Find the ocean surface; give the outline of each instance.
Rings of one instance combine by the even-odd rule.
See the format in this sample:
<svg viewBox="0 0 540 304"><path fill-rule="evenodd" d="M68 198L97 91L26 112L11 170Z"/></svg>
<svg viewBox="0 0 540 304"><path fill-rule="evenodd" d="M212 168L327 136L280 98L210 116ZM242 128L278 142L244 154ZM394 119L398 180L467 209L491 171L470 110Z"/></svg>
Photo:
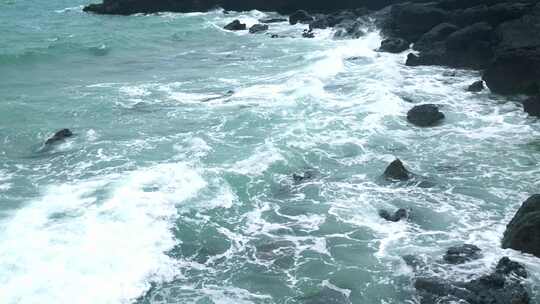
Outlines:
<svg viewBox="0 0 540 304"><path fill-rule="evenodd" d="M400 256L414 253L429 262L435 275L463 281L490 272L500 257L508 256L526 265L530 275L527 285L535 303L540 303L540 264L537 258L499 247L505 227L523 201L540 188L540 122L524 114L516 97L501 97L486 91L474 95L464 89L480 77L479 72L432 67L404 67L405 55L374 52L382 40L375 27L366 26L367 35L357 40L333 40L331 30L317 31L316 39L301 39L303 25L271 24L269 32L288 37L273 40L267 35L223 31L222 26L237 18L250 25L269 15L258 11L225 14L222 10L207 13L142 15L126 17L83 14L83 1L52 0L48 1L0 0L0 304L159 304L164 303L230 304L259 303L308 304L393 304L416 303L412 272ZM436 128L417 128L406 122L406 112L417 103L438 103L448 118ZM412 171L430 181L432 187L387 183L380 178L383 170L398 156ZM483 249L482 259L460 266L447 266L440 259L448 246L473 243ZM409 208L413 216L407 221L392 224L378 217L378 209ZM44 141L61 128L70 128L76 136L58 145L45 148ZM295 182L294 173L312 177Z"/></svg>

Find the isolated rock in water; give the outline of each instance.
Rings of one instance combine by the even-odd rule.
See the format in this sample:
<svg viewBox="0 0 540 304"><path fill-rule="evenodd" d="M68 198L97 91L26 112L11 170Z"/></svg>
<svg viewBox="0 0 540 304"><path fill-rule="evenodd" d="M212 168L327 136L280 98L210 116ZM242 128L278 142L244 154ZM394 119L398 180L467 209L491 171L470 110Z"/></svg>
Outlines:
<svg viewBox="0 0 540 304"><path fill-rule="evenodd" d="M420 297L420 303L424 304L445 303L463 303L486 304L530 304L530 299L527 290L522 283L523 279L527 276L525 269L518 263L512 261L505 257L498 262L495 272L485 275L477 279L466 282L454 282L435 277L421 277L417 278L414 285Z"/></svg>
<svg viewBox="0 0 540 304"><path fill-rule="evenodd" d="M294 173L293 176L292 176L295 183L301 183L305 181L313 179L316 175L316 172L314 171L309 170L307 171L306 171L301 174Z"/></svg>
<svg viewBox="0 0 540 304"><path fill-rule="evenodd" d="M400 53L408 49L409 47L409 43L403 39L399 38L390 38L382 41L380 46L379 51L393 53Z"/></svg>
<svg viewBox="0 0 540 304"><path fill-rule="evenodd" d="M540 258L540 194L536 194L526 200L508 225L504 234L502 245L503 248L511 248L526 253L530 253Z"/></svg>
<svg viewBox="0 0 540 304"><path fill-rule="evenodd" d="M314 32L310 29L307 29L303 31L302 36L304 38L314 38L315 36Z"/></svg>
<svg viewBox="0 0 540 304"><path fill-rule="evenodd" d="M478 259L481 257L481 249L475 245L469 244L465 244L458 246L450 247L447 251L443 258L447 262L451 264L463 264L470 261Z"/></svg>
<svg viewBox="0 0 540 304"><path fill-rule="evenodd" d="M289 23L292 25L294 25L298 23L308 23L314 20L314 18L305 11L303 10L299 10L289 16Z"/></svg>
<svg viewBox="0 0 540 304"><path fill-rule="evenodd" d="M529 115L533 116L540 117L540 96L534 96L536 97L531 97L524 101L523 103L524 111L528 113Z"/></svg>
<svg viewBox="0 0 540 304"><path fill-rule="evenodd" d="M249 32L253 34L256 33L267 31L269 28L269 26L265 24L254 24L249 30Z"/></svg>
<svg viewBox="0 0 540 304"><path fill-rule="evenodd" d="M393 214L389 214L391 213L386 210L380 210L379 212L379 216L384 219L388 221L395 222L397 222L403 219L407 219L409 215L409 212L405 209L399 209Z"/></svg>
<svg viewBox="0 0 540 304"><path fill-rule="evenodd" d="M57 132L45 142L46 145L50 145L60 141L62 141L74 135L73 134L69 129L63 129Z"/></svg>
<svg viewBox="0 0 540 304"><path fill-rule="evenodd" d="M401 161L402 160L396 159L387 167L384 173L384 177L387 179L394 180L399 180L403 181L408 180L412 177L410 172L406 169Z"/></svg>
<svg viewBox="0 0 540 304"><path fill-rule="evenodd" d="M435 125L445 118L444 114L440 112L438 106L431 104L423 104L425 105L416 106L411 109L407 114L408 121L415 125L423 127L433 126Z"/></svg>
<svg viewBox="0 0 540 304"><path fill-rule="evenodd" d="M246 30L247 28L246 24L241 23L239 20L234 20L234 21L228 24L224 27L224 29L232 31L235 31Z"/></svg>
<svg viewBox="0 0 540 304"><path fill-rule="evenodd" d="M275 23L286 22L288 21L288 19L282 18L263 18L265 19L260 19L259 22L267 24L271 23Z"/></svg>
<svg viewBox="0 0 540 304"><path fill-rule="evenodd" d="M484 82L482 81L476 81L467 88L467 91L472 92L481 92L484 88Z"/></svg>

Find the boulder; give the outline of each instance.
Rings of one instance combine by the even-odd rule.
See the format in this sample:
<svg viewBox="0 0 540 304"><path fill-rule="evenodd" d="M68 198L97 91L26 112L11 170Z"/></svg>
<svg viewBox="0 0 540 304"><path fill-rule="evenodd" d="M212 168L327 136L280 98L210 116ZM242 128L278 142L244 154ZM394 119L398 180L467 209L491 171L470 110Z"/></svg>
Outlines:
<svg viewBox="0 0 540 304"><path fill-rule="evenodd" d="M396 159L388 166L384 172L383 176L387 179L390 180L397 180L404 181L408 180L412 178L412 174L406 169L404 165L400 159Z"/></svg>
<svg viewBox="0 0 540 304"><path fill-rule="evenodd" d="M63 129L59 131L58 131L51 137L45 142L45 145L51 145L61 141L64 141L65 139L73 136L73 133L68 129Z"/></svg>
<svg viewBox="0 0 540 304"><path fill-rule="evenodd" d="M481 256L480 252L482 252L480 248L474 245L470 244L463 244L463 245L451 247L447 250L446 254L443 256L443 260L451 264L463 264L473 260L479 259Z"/></svg>
<svg viewBox="0 0 540 304"><path fill-rule="evenodd" d="M309 13L304 10L299 10L289 16L289 23L292 25L294 25L298 23L308 23L314 21L314 19Z"/></svg>
<svg viewBox="0 0 540 304"><path fill-rule="evenodd" d="M523 266L505 257L500 260L497 265L495 270L490 274L484 275L477 279L464 282L455 282L436 277L418 277L415 281L414 286L418 293L421 304L450 303L498 304L530 304L530 297L522 282L527 276L526 272Z"/></svg>
<svg viewBox="0 0 540 304"><path fill-rule="evenodd" d="M521 207L507 226L502 243L502 248L511 248L526 253L532 254L540 258L540 232L540 193L532 196L523 203Z"/></svg>
<svg viewBox="0 0 540 304"><path fill-rule="evenodd" d="M400 53L408 49L409 49L409 43L403 39L399 38L389 38L382 41L380 46L379 51L383 52L396 53Z"/></svg>
<svg viewBox="0 0 540 304"><path fill-rule="evenodd" d="M418 41L414 43L413 49L420 51L428 51L433 49L435 43L443 41L451 34L460 29L456 25L449 23L441 23L433 28L429 31L421 36Z"/></svg>
<svg viewBox="0 0 540 304"><path fill-rule="evenodd" d="M446 117L441 111L440 113L438 106L431 104L423 104L425 105L416 106L411 109L407 114L408 121L415 125L422 127L426 127L433 126L437 125L437 124Z"/></svg>
<svg viewBox="0 0 540 304"><path fill-rule="evenodd" d="M247 28L246 24L241 23L239 20L235 20L225 26L224 29L231 31L237 31L246 30Z"/></svg>
<svg viewBox="0 0 540 304"><path fill-rule="evenodd" d="M409 217L409 213L408 210L404 209L398 209L397 211L392 214L386 210L379 210L379 216L384 219L391 222L398 222L403 219L407 219Z"/></svg>
<svg viewBox="0 0 540 304"><path fill-rule="evenodd" d="M480 91L484 90L484 82L480 80L475 82L469 86L468 85L467 91L472 92L482 92Z"/></svg>
<svg viewBox="0 0 540 304"><path fill-rule="evenodd" d="M383 23L383 32L392 37L400 37L409 41L416 41L425 33L435 26L448 20L449 16L448 12L437 7L432 3L414 3L408 2L397 4L392 6L388 19Z"/></svg>
<svg viewBox="0 0 540 304"><path fill-rule="evenodd" d="M540 117L540 96L534 96L536 97L531 97L527 99L523 102L524 111L528 113L529 115L533 116Z"/></svg>
<svg viewBox="0 0 540 304"><path fill-rule="evenodd" d="M256 33L264 32L268 30L269 28L269 26L265 24L254 24L249 30L249 32L253 34Z"/></svg>

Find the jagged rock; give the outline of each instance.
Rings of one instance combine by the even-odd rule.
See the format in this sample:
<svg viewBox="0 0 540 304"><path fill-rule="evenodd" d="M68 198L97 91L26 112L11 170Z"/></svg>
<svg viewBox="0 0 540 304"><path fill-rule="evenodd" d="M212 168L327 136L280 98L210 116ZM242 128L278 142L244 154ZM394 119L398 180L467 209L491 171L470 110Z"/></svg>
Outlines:
<svg viewBox="0 0 540 304"><path fill-rule="evenodd" d="M487 85L494 93L507 94L536 94L540 93L540 34L540 3L535 8L530 10L530 13L519 19L503 23L496 30L497 44L495 52L495 57L485 71L483 77Z"/></svg>
<svg viewBox="0 0 540 304"><path fill-rule="evenodd" d="M407 117L408 121L415 125L422 127L426 127L433 126L437 125L437 124L446 117L441 111L440 113L438 106L431 104L425 104L423 105L415 106L407 113Z"/></svg>
<svg viewBox="0 0 540 304"><path fill-rule="evenodd" d="M315 33L311 29L307 29L303 31L302 36L304 38L313 38L315 37Z"/></svg>
<svg viewBox="0 0 540 304"><path fill-rule="evenodd" d="M421 36L418 41L414 43L413 49L420 51L428 51L434 49L434 44L443 41L451 34L460 29L455 25L448 23L441 23L433 28L429 31Z"/></svg>
<svg viewBox="0 0 540 304"><path fill-rule="evenodd" d="M523 103L524 111L528 113L529 115L533 116L540 117L540 96L534 96L536 97L531 97L524 101Z"/></svg>
<svg viewBox="0 0 540 304"><path fill-rule="evenodd" d="M403 39L399 38L389 38L382 41L380 46L379 51L393 53L400 53L408 49L409 47L409 43Z"/></svg>
<svg viewBox="0 0 540 304"><path fill-rule="evenodd" d="M470 261L478 259L481 257L481 249L475 245L469 244L465 244L458 246L450 247L447 251L443 258L447 262L451 264L463 264Z"/></svg>
<svg viewBox="0 0 540 304"><path fill-rule="evenodd" d="M523 252L532 254L540 258L540 232L540 194L536 194L526 200L508 225L504 234L502 245L503 248L511 248Z"/></svg>
<svg viewBox="0 0 540 304"><path fill-rule="evenodd" d="M313 21L315 19L304 10L299 10L289 16L289 23L292 25L294 25L298 23L308 23Z"/></svg>
<svg viewBox="0 0 540 304"><path fill-rule="evenodd" d="M247 28L246 24L241 23L239 20L235 20L225 26L224 29L232 31L237 31L246 30Z"/></svg>
<svg viewBox="0 0 540 304"><path fill-rule="evenodd" d="M455 282L433 277L418 277L415 281L414 285L420 297L420 304L451 303L460 303L464 302L478 304L530 304L530 298L526 289L521 282L526 276L526 270L518 263L514 262L507 258L503 258L499 262L494 272L483 276L477 279L466 282Z"/></svg>
<svg viewBox="0 0 540 304"><path fill-rule="evenodd" d="M65 139L70 137L74 135L73 134L69 129L63 129L59 131L58 131L51 137L45 142L45 145L51 145L61 141L64 141Z"/></svg>
<svg viewBox="0 0 540 304"><path fill-rule="evenodd" d="M265 24L254 24L249 30L250 33L255 34L253 33L258 33L266 31L269 29L269 26Z"/></svg>
<svg viewBox="0 0 540 304"><path fill-rule="evenodd" d="M476 81L467 88L467 91L472 92L482 92L480 91L484 90L484 82L482 81Z"/></svg>
<svg viewBox="0 0 540 304"><path fill-rule="evenodd" d="M262 19L259 19L259 22L262 23L266 24L273 23L287 22L288 20L289 19L281 18L266 18Z"/></svg>
<svg viewBox="0 0 540 304"><path fill-rule="evenodd" d="M398 209L397 211L392 214L386 210L380 210L379 212L379 216L384 219L388 221L394 222L398 222L403 219L407 219L409 217L409 213L408 210L404 209Z"/></svg>
<svg viewBox="0 0 540 304"><path fill-rule="evenodd" d="M399 180L404 181L408 180L412 178L412 174L406 169L404 165L400 159L396 159L388 166L384 172L383 176L387 179L392 180Z"/></svg>

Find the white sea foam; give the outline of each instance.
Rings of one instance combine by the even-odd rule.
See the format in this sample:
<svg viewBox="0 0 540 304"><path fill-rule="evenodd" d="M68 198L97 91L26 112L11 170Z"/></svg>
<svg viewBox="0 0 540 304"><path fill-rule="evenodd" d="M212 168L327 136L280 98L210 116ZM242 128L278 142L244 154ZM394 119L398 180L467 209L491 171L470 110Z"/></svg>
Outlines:
<svg viewBox="0 0 540 304"><path fill-rule="evenodd" d="M175 206L190 198L205 186L205 182L194 170L183 164L163 164L121 175L103 177L98 179L48 187L43 197L30 203L1 225L0 270L0 302L8 304L69 303L107 304L128 303L149 287L149 281L169 280L179 272L173 261L163 253L176 244L169 229L176 215Z"/></svg>

